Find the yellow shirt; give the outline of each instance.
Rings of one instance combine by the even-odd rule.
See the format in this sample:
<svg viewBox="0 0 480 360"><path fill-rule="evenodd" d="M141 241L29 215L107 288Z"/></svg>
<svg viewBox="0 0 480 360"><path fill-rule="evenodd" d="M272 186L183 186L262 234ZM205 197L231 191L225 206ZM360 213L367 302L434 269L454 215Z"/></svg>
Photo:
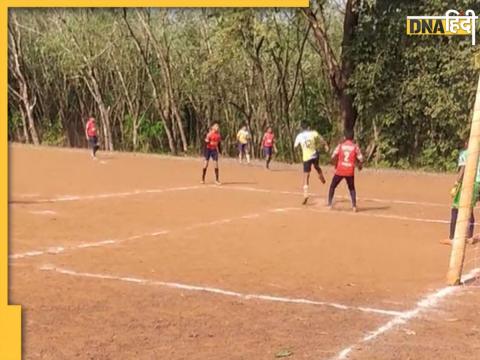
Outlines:
<svg viewBox="0 0 480 360"><path fill-rule="evenodd" d="M237 134L237 140L242 144L247 144L250 138L250 135L248 131L246 130L241 129Z"/></svg>
<svg viewBox="0 0 480 360"><path fill-rule="evenodd" d="M295 147L301 145L303 156L303 162L313 159L317 158L319 155L318 151L320 147L321 137L317 131L306 130L301 133L297 135L295 142Z"/></svg>

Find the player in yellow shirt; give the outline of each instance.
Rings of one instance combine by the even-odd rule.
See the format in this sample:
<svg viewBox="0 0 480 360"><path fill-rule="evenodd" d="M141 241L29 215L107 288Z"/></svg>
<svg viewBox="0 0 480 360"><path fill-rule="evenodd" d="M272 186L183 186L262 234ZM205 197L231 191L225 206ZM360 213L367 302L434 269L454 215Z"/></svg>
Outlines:
<svg viewBox="0 0 480 360"><path fill-rule="evenodd" d="M244 157L246 158L248 165L250 162L249 145L251 137L246 125L243 125L237 134L238 147L239 155L239 161L241 164Z"/></svg>
<svg viewBox="0 0 480 360"><path fill-rule="evenodd" d="M328 153L329 150L328 145L316 130L311 130L308 125L303 123L302 126L302 130L297 136L295 140L294 147L301 146L303 161L303 188L304 198L303 205L307 203L309 196L309 183L311 168L314 167L318 174L320 181L324 184L326 182L319 164L319 152L322 145Z"/></svg>

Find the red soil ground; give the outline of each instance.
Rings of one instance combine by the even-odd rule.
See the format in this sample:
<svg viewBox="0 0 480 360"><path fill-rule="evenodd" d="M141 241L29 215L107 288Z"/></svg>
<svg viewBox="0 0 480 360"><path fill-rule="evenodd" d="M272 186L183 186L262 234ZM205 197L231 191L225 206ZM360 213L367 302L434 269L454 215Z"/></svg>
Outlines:
<svg viewBox="0 0 480 360"><path fill-rule="evenodd" d="M15 145L10 147L10 303L24 306L24 359L274 359L286 349L292 354L287 359L334 359L347 347L354 346L347 359L480 359L480 288L473 286L463 287L412 319L367 342L360 343L366 335L387 323L394 316L362 311L360 307L402 312L416 308L419 300L443 287L450 249L437 243L447 235L449 211L448 192L454 177L450 175L367 170L357 174L360 213L351 214L343 183L339 188L336 211L325 211L324 197L328 188L313 179L312 187L317 196L302 208L300 167L275 164L272 172L259 166L242 166L229 159L221 162L222 187L199 184L201 159L111 153L100 155L100 161L92 161L86 151L39 148ZM168 287L159 282L214 288L244 294L258 294L294 299L300 298L329 303L324 305L274 301ZM480 251L471 247L467 255L468 271L480 263ZM326 169L327 178L331 178L331 168Z"/></svg>

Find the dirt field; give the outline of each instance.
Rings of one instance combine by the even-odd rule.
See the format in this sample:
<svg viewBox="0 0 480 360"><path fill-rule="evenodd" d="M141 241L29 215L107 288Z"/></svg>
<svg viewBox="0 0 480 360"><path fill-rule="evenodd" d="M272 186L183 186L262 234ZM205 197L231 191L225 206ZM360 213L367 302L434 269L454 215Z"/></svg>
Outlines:
<svg viewBox="0 0 480 360"><path fill-rule="evenodd" d="M209 170L209 184L199 185L201 160L130 154L100 154L100 161L93 161L86 151L37 148L16 145L10 146L10 225L11 303L24 305L24 359L276 359L382 359L480 359L480 287L473 285L445 289L444 281L450 249L437 242L448 235L449 203L448 191L455 176L391 171L363 171L356 176L360 213L350 213L344 184L339 186L335 211L326 210L323 202L328 187L313 179L312 187L315 194L308 206L302 206L300 167L275 164L272 172L259 166L242 166L229 159L221 162L221 187L211 185L213 169ZM469 249L466 272L480 268L479 246ZM326 168L328 180L333 170Z"/></svg>

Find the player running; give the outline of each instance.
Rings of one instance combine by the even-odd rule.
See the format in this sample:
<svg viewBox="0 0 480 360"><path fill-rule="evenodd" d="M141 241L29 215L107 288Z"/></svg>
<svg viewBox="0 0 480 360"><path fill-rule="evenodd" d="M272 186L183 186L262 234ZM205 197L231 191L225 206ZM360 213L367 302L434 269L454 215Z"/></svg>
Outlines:
<svg viewBox="0 0 480 360"><path fill-rule="evenodd" d="M275 139L275 135L274 135L272 127L269 126L263 137L262 141L262 145L263 151L266 161L266 169L267 169L271 168L269 167L273 154L273 152L277 152L276 148Z"/></svg>
<svg viewBox="0 0 480 360"><path fill-rule="evenodd" d="M91 117L87 120L87 121L85 129L85 135L89 145L92 149L92 158L96 160L96 152L97 152L99 148L98 143L97 131L95 118Z"/></svg>
<svg viewBox="0 0 480 360"><path fill-rule="evenodd" d="M210 158L215 162L215 178L216 176L215 185L221 185L219 179L219 175L218 158L221 151L221 136L219 132L219 127L218 123L214 123L206 136L205 141L205 149L204 154L205 158L204 165L202 173L202 179L201 183L205 185L205 178Z"/></svg>
<svg viewBox="0 0 480 360"><path fill-rule="evenodd" d="M304 199L303 204L306 205L309 197L309 183L311 168L313 166L317 172L320 180L324 185L326 181L319 165L319 150L322 144L324 145L326 151L328 151L328 146L326 143L316 130L311 130L307 124L303 123L302 126L302 130L296 137L294 145L295 148L300 145L302 150L303 166L303 185Z"/></svg>
<svg viewBox="0 0 480 360"><path fill-rule="evenodd" d="M363 157L360 148L354 141L353 131L346 131L345 138L335 149L332 155L332 162L335 167L335 173L330 186L328 198L328 207L332 209L332 202L334 197L335 189L344 178L347 183L351 198L352 205L352 209L355 213L357 211L356 198L356 193L354 181L355 164L362 170Z"/></svg>
<svg viewBox="0 0 480 360"><path fill-rule="evenodd" d="M250 163L249 144L251 137L246 125L243 125L237 134L238 147L239 155L239 161L241 164L244 157L245 157L247 161L248 165Z"/></svg>
<svg viewBox="0 0 480 360"><path fill-rule="evenodd" d="M450 230L449 238L441 241L441 243L451 245L453 239L455 234L457 219L459 210L461 191L462 183L468 154L467 150L468 146L468 141L467 141L463 150L460 152L458 160L458 172L457 179L450 193L452 194L453 200L451 209ZM475 221L473 209L479 199L480 179L480 163L477 167L471 206L472 208L470 216L467 237L469 243L474 243L475 241L473 234Z"/></svg>

